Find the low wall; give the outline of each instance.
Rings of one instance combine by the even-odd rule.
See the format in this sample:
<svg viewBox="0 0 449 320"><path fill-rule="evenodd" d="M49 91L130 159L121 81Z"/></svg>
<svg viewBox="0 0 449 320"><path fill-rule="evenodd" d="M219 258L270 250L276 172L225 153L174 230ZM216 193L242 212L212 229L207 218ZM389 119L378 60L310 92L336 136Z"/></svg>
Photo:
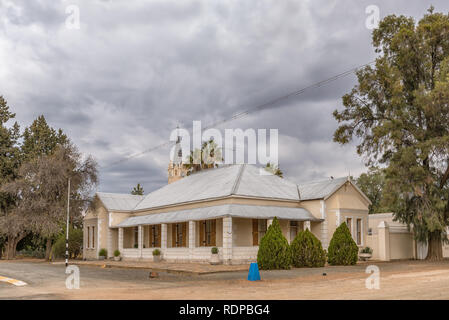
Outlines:
<svg viewBox="0 0 449 320"><path fill-rule="evenodd" d="M185 247L180 248L164 248L166 249L157 248L157 249L161 250L163 260L169 262L174 262L183 263L187 262L208 263L210 262L211 254L211 247L196 247L192 249ZM234 247L232 250L232 259L231 264L245 264L257 261L258 246L251 246L249 247ZM123 260L153 260L153 256L152 253L155 248L143 248L141 257L140 255L140 250L133 248L134 249L126 248L121 253ZM219 251L219 259L222 260L222 247L217 247Z"/></svg>

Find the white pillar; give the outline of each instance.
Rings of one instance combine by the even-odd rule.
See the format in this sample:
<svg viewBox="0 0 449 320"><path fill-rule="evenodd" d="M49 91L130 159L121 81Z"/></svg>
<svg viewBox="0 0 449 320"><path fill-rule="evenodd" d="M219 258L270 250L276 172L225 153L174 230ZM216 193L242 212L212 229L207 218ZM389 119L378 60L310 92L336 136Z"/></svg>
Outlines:
<svg viewBox="0 0 449 320"><path fill-rule="evenodd" d="M143 239L142 225L139 225L138 228L138 244L139 258L142 258Z"/></svg>
<svg viewBox="0 0 449 320"><path fill-rule="evenodd" d="M194 258L194 252L196 240L196 222L194 221L189 221L189 256L190 260L193 260Z"/></svg>
<svg viewBox="0 0 449 320"><path fill-rule="evenodd" d="M121 254L123 257L123 250L124 234L124 230L123 228L119 228L118 241L118 247Z"/></svg>
<svg viewBox="0 0 449 320"><path fill-rule="evenodd" d="M390 243L389 245L390 236L389 227L386 221L381 221L378 226L378 238L379 244L378 242L379 252L379 259L382 261L390 261Z"/></svg>
<svg viewBox="0 0 449 320"><path fill-rule="evenodd" d="M112 229L108 227L107 234L107 252L108 258L114 257L113 256L113 247L112 240L113 236L112 234L113 230Z"/></svg>
<svg viewBox="0 0 449 320"><path fill-rule="evenodd" d="M311 230L311 222L309 221L304 221L304 232L307 228L310 232Z"/></svg>
<svg viewBox="0 0 449 320"><path fill-rule="evenodd" d="M323 248L323 249L327 250L328 248L328 225L326 209L325 201L323 200L320 201L321 207L320 209L321 217L323 220L320 225L321 236L321 240L320 238Z"/></svg>
<svg viewBox="0 0 449 320"><path fill-rule="evenodd" d="M222 255L224 264L231 264L232 260L232 249L233 245L232 241L233 237L232 230L232 217L224 217L223 220L223 250Z"/></svg>

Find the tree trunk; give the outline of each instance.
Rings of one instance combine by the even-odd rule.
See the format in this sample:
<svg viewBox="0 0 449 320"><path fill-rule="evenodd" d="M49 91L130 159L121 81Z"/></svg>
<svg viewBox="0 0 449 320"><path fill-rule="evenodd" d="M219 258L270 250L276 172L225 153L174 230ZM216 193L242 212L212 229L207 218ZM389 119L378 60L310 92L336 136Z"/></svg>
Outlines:
<svg viewBox="0 0 449 320"><path fill-rule="evenodd" d="M426 260L435 261L439 261L443 260L442 241L441 236L441 232L437 231L435 231L429 234L428 249Z"/></svg>
<svg viewBox="0 0 449 320"><path fill-rule="evenodd" d="M18 241L15 239L17 239L16 237L8 236L7 246L6 253L6 259L9 260L14 258L15 256L16 246Z"/></svg>
<svg viewBox="0 0 449 320"><path fill-rule="evenodd" d="M45 260L50 260L50 258L52 247L52 242L51 238L47 238L46 243L46 249L45 256Z"/></svg>

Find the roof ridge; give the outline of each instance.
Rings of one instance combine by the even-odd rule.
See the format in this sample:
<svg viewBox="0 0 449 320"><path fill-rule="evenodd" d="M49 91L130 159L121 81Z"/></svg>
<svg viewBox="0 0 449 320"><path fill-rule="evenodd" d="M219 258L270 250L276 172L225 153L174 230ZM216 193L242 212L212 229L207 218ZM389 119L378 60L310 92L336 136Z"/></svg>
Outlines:
<svg viewBox="0 0 449 320"><path fill-rule="evenodd" d="M230 194L232 195L236 194L238 188L240 184L241 178L244 170L246 166L246 164L241 164L241 166L238 173Z"/></svg>
<svg viewBox="0 0 449 320"><path fill-rule="evenodd" d="M330 182L341 179L347 179L347 176L341 176L343 177L339 177L331 179L332 178L324 179L314 180L306 182L301 183L297 183L297 185L304 185L317 183Z"/></svg>

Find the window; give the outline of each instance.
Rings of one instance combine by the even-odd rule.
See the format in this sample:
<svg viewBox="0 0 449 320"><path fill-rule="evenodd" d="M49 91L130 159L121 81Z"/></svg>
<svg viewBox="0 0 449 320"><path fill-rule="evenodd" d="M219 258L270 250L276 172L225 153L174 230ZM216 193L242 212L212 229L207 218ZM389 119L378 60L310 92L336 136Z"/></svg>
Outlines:
<svg viewBox="0 0 449 320"><path fill-rule="evenodd" d="M298 230L298 225L297 221L290 221L290 241L293 241L297 234Z"/></svg>
<svg viewBox="0 0 449 320"><path fill-rule="evenodd" d="M149 247L160 247L161 245L161 225L153 225L149 227Z"/></svg>
<svg viewBox="0 0 449 320"><path fill-rule="evenodd" d="M92 243L91 248L94 249L95 247L95 227L93 226L91 227L92 231Z"/></svg>
<svg viewBox="0 0 449 320"><path fill-rule="evenodd" d="M362 243L362 219L357 219L356 222L356 239L357 245L361 245Z"/></svg>
<svg viewBox="0 0 449 320"><path fill-rule="evenodd" d="M267 230L267 220L265 219L254 219L252 220L253 228L253 245L255 246L259 245L260 241L265 234Z"/></svg>
<svg viewBox="0 0 449 320"><path fill-rule="evenodd" d="M200 246L215 246L216 244L216 220L215 219L211 220L200 221Z"/></svg>
<svg viewBox="0 0 449 320"><path fill-rule="evenodd" d="M90 228L88 225L87 230L87 239L86 248L89 249L90 249Z"/></svg>
<svg viewBox="0 0 449 320"><path fill-rule="evenodd" d="M186 247L187 225L187 223L175 223L177 224L172 224L172 247Z"/></svg>
<svg viewBox="0 0 449 320"><path fill-rule="evenodd" d="M134 230L134 248L138 248L138 242L139 244L138 237L138 227L134 227L133 232Z"/></svg>
<svg viewBox="0 0 449 320"><path fill-rule="evenodd" d="M350 233L354 239L353 233L352 226L352 218L347 218L346 221L347 226L350 232Z"/></svg>

